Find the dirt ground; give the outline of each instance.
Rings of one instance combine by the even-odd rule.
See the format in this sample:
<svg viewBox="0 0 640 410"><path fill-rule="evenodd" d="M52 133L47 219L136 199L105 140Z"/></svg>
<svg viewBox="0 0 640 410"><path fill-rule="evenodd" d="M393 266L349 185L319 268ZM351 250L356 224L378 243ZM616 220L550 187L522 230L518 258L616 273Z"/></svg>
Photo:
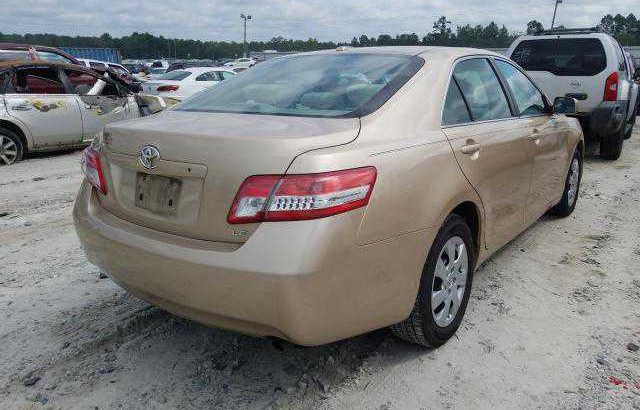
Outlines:
<svg viewBox="0 0 640 410"><path fill-rule="evenodd" d="M543 218L482 266L476 274L468 311L457 336L439 350L424 350L394 339L386 329L318 348L303 348L279 341L254 338L210 328L170 315L126 294L85 260L74 232L71 215L75 194L81 180L79 165L80 152L40 155L10 167L0 167L0 409L152 409L156 408L257 409L466 409L640 409L640 250L640 128L626 144L621 160L607 163L592 155L587 156L581 194L575 213L567 219Z"/></svg>

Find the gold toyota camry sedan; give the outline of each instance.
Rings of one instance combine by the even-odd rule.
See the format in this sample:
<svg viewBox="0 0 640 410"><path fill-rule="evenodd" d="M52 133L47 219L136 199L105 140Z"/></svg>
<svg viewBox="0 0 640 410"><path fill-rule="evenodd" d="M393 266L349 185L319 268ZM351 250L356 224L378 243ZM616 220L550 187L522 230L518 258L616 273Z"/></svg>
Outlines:
<svg viewBox="0 0 640 410"><path fill-rule="evenodd" d="M446 342L460 326L468 301L475 267L547 212L567 217L576 205L582 169L583 135L578 121L565 115L575 111L574 99L559 98L552 103L515 63L489 51L462 48L388 47L328 50L273 59L157 115L108 125L83 154L82 167L86 176L75 203L74 218L77 232L88 259L129 292L170 312L210 325L255 335L282 338L301 345L323 344L389 326L397 336L421 345L436 347Z"/></svg>

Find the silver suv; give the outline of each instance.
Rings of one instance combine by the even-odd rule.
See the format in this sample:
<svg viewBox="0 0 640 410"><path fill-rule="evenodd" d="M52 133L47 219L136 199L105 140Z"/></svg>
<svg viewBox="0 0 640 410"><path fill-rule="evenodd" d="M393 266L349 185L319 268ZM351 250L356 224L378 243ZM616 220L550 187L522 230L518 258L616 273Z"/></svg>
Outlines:
<svg viewBox="0 0 640 410"><path fill-rule="evenodd" d="M571 97L576 99L577 116L587 138L600 142L600 154L604 159L617 160L622 152L623 141L631 136L637 113L638 85L634 80L640 78L640 70L635 70L628 56L615 39L597 27L586 29L555 29L518 37L510 47L506 55L526 70L552 101L559 96Z"/></svg>

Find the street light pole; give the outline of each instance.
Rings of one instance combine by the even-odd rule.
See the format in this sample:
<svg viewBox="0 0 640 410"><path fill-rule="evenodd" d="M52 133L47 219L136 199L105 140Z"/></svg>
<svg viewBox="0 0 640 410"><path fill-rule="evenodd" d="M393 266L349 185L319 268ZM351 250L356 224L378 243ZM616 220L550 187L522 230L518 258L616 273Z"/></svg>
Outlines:
<svg viewBox="0 0 640 410"><path fill-rule="evenodd" d="M252 16L248 14L247 15L243 14L239 15L243 20L244 27L243 42L244 56L246 59L248 52L248 48L246 36L247 26L247 20L251 20Z"/></svg>
<svg viewBox="0 0 640 410"><path fill-rule="evenodd" d="M553 17L551 25L551 29L555 28L554 27L557 12L558 4L559 4L563 2L563 0L556 0L554 10Z"/></svg>

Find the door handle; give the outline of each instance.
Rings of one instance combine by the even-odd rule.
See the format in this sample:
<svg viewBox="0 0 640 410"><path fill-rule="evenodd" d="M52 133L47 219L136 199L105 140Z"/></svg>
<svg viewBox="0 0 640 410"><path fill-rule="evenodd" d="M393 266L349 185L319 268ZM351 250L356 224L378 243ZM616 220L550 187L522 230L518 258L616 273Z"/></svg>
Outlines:
<svg viewBox="0 0 640 410"><path fill-rule="evenodd" d="M30 105L22 104L11 106L12 110L19 111L26 111L31 110L31 106Z"/></svg>
<svg viewBox="0 0 640 410"><path fill-rule="evenodd" d="M469 142L461 148L462 153L469 155L474 154L480 151L481 146L479 143Z"/></svg>

